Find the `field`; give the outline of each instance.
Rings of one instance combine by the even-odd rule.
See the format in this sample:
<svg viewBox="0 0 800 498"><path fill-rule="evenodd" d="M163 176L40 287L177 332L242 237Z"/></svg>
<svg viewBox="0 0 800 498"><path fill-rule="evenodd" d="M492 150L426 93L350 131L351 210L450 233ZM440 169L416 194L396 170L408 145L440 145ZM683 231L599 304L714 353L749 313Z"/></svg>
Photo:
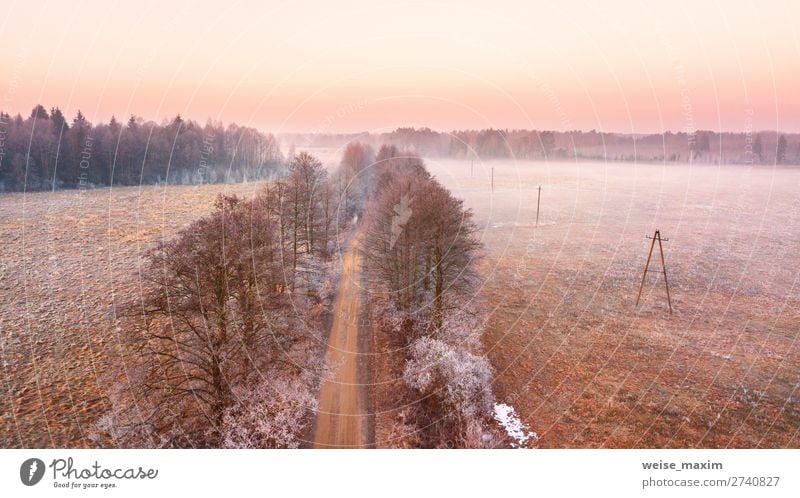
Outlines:
<svg viewBox="0 0 800 498"><path fill-rule="evenodd" d="M499 402L510 403L539 438L534 447L798 447L800 424L800 269L796 261L800 238L800 170L762 167L581 163L476 162L472 174L470 161L428 160L429 169L473 210L485 248L480 265L484 283L475 299L487 301L492 313L484 344L497 374L494 387ZM104 374L118 344L112 322L116 309L134 299L139 289L138 269L147 248L210 211L217 192L251 195L260 187L254 183L195 187L148 187L0 195L0 418L0 447L88 447L95 419L104 409ZM663 233L674 314L669 313L661 274L649 273L638 310L634 305L653 230ZM537 191L542 186L540 219L536 225ZM652 268L661 269L656 253Z"/></svg>
<svg viewBox="0 0 800 498"><path fill-rule="evenodd" d="M478 162L456 161L428 160L429 169L474 211L485 247L482 294L492 309L490 328L484 342L496 372L495 391L500 401L511 403L539 437L538 447L799 447L800 422L800 266L796 263L800 241L800 170L767 167L581 163ZM634 306L653 230L662 232L674 314L669 314L662 274L649 272L639 308ZM536 227L537 189L542 187L540 220ZM661 270L656 246L652 268Z"/></svg>
<svg viewBox="0 0 800 498"><path fill-rule="evenodd" d="M68 190L50 193L0 195L0 360L0 447L79 447L89 445L94 421L104 407L103 374L118 342L111 322L116 309L134 300L139 287L138 270L144 252L160 237L168 237L194 220L211 211L217 193L250 195L258 189L259 183L194 187L152 186L89 190Z"/></svg>

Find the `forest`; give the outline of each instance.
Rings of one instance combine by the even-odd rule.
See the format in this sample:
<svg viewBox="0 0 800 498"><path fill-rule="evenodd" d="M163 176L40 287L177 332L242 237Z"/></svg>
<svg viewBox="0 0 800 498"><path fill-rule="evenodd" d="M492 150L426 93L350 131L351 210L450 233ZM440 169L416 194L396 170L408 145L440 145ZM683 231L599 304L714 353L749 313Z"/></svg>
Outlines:
<svg viewBox="0 0 800 498"><path fill-rule="evenodd" d="M351 134L294 134L280 135L282 140L314 147L344 147L347 142L358 141L377 147L384 144L396 145L404 150L411 150L423 157L455 158L462 159L572 160L685 163L690 162L721 164L779 164L800 165L800 134L781 134L769 131L730 133L722 133L706 130L670 132L651 134L632 134L598 131L569 131L505 129L455 130L446 132L423 128L400 127L391 132L376 134L365 133Z"/></svg>
<svg viewBox="0 0 800 498"><path fill-rule="evenodd" d="M281 165L283 158L276 138L252 128L209 121L203 126L191 120L184 120L180 115L159 124L132 115L124 124L112 117L108 123L92 124L80 110L70 121L57 106L48 110L38 104L27 118L0 111L0 191L38 191L65 188L88 188L116 185L135 185L165 182L172 184L194 184L257 179L267 176Z"/></svg>
<svg viewBox="0 0 800 498"><path fill-rule="evenodd" d="M499 129L440 131L423 128L402 127L388 133L324 134L284 134L276 136L248 127L209 121L204 125L178 116L158 124L133 115L124 124L112 117L108 123L92 124L79 109L70 121L57 106L49 109L37 104L27 118L0 111L0 191L31 191L165 183L182 185L254 180L276 174L283 162L280 143L310 147L335 147L344 149L348 143L360 142L376 149L383 145L394 145L422 156L476 159L596 160L601 161L699 162L719 164L800 164L800 135L770 132L728 133L701 131L642 135L592 131L505 130Z"/></svg>

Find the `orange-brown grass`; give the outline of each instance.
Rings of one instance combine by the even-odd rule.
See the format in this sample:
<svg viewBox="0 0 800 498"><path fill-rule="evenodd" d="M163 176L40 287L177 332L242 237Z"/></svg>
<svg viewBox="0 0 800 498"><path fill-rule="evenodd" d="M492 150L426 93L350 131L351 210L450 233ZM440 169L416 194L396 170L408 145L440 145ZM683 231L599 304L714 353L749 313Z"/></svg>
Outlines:
<svg viewBox="0 0 800 498"><path fill-rule="evenodd" d="M475 210L486 248L481 266L484 280L481 292L493 311L484 343L496 370L495 391L500 401L511 402L531 429L539 433L539 447L800 447L800 266L796 265L800 236L800 171L770 167L605 164L601 163L477 163L471 176L469 162L428 162L432 172ZM666 238L665 247L674 311L670 316L662 276L649 273L638 310L634 305L652 234L657 227ZM543 185L540 224L536 226L537 186ZM657 251L651 268L661 270ZM495 176L494 193L490 188L491 167Z"/></svg>
<svg viewBox="0 0 800 498"><path fill-rule="evenodd" d="M112 324L116 311L120 306L134 301L141 288L138 271L147 250L161 237L171 237L180 229L212 210L215 197L220 193L248 196L255 194L262 183L228 185L188 186L152 186L89 190L68 190L50 193L0 195L0 385L0 447L79 447L91 445L89 438L96 420L105 408L103 374L107 371L118 340Z"/></svg>

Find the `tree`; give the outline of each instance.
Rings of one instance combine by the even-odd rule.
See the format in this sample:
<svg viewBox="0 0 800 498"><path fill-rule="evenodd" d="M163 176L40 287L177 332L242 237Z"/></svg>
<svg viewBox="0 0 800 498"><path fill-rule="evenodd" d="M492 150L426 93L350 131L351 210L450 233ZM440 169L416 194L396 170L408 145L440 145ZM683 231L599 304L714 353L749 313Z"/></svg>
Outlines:
<svg viewBox="0 0 800 498"><path fill-rule="evenodd" d="M68 124L62 112L58 107L55 107L50 110L51 121L53 129L53 133L59 137L62 137L69 128Z"/></svg>
<svg viewBox="0 0 800 498"><path fill-rule="evenodd" d="M282 268L275 236L276 225L258 203L245 201L235 197L219 197L213 214L194 223L174 240L162 243L150 253L144 278L152 284L140 305L131 308L129 313L133 331L129 337L133 353L129 378L135 379L127 396L139 404L142 413L118 414L134 441L150 440L160 446L203 446L220 444L226 411L235 404L234 388L257 383L259 369L298 368L288 360L286 352L304 337L304 330L291 319L292 306L284 289Z"/></svg>
<svg viewBox="0 0 800 498"><path fill-rule="evenodd" d="M411 444L438 447L480 447L495 439L487 438L488 417L492 403L491 370L488 360L481 353L480 334L484 325L482 306L474 299L477 281L474 266L480 246L470 211L427 172L421 159L413 154L403 154L395 146L383 146L378 154L369 186L370 200L365 209L364 264L373 292L372 310L380 310L379 329L387 332L407 355L402 371L395 373L403 378L408 390L404 401L418 439Z"/></svg>
<svg viewBox="0 0 800 498"><path fill-rule="evenodd" d="M776 164L780 164L784 163L786 159L787 145L787 141L785 135L780 135L777 142L776 153Z"/></svg>
<svg viewBox="0 0 800 498"><path fill-rule="evenodd" d="M555 137L553 131L544 131L539 133L539 141L542 153L542 156L546 158L550 156L555 148Z"/></svg>
<svg viewBox="0 0 800 498"><path fill-rule="evenodd" d="M426 431L433 434L428 438L435 447L444 442L461 447L479 447L482 433L480 422L489 412L493 403L493 397L491 388L492 370L488 360L483 356L475 355L463 349L429 337L422 337L412 343L408 360L403 373L403 380L421 395L428 423Z"/></svg>
<svg viewBox="0 0 800 498"><path fill-rule="evenodd" d="M328 240L324 240L320 233L324 228L327 221L323 219L325 214L324 203L326 194L325 189L327 182L327 172L320 161L312 155L306 152L302 152L294 157L289 167L288 182L289 188L292 193L293 225L293 249L294 253L293 266L297 267L297 257L299 246L303 245L305 254L315 254L328 255Z"/></svg>
<svg viewBox="0 0 800 498"><path fill-rule="evenodd" d="M763 155L763 148L760 134L756 134L756 136L753 144L752 151L753 155L757 158L758 162L762 162L763 158L762 153Z"/></svg>
<svg viewBox="0 0 800 498"><path fill-rule="evenodd" d="M474 277L473 266L478 246L471 212L428 174L419 159L412 156L385 160L383 181L368 209L367 234L365 241L365 259L378 283L386 285L397 308L406 311L422 307L431 319L430 323L434 330L440 328L447 311L457 305L459 300L469 293Z"/></svg>
<svg viewBox="0 0 800 498"><path fill-rule="evenodd" d="M49 119L48 113L45 108L41 105L36 105L33 109L31 113L31 119L40 119L45 120Z"/></svg>
<svg viewBox="0 0 800 498"><path fill-rule="evenodd" d="M694 138L690 142L690 150L693 158L697 156L702 156L710 151L710 138L711 132L705 131L698 131L694 133Z"/></svg>
<svg viewBox="0 0 800 498"><path fill-rule="evenodd" d="M357 142L352 142L347 144L341 160L337 181L339 188L338 194L342 205L342 216L348 218L362 211L366 200L370 171L369 166L375 162L375 155L373 149L368 145Z"/></svg>

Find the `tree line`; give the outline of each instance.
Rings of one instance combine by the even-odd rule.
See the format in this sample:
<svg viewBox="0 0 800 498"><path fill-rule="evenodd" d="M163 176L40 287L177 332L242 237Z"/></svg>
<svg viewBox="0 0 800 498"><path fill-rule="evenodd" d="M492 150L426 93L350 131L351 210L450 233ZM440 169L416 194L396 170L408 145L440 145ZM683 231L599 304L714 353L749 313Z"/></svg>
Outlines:
<svg viewBox="0 0 800 498"><path fill-rule="evenodd" d="M364 266L370 285L374 318L388 338L391 354L404 356L392 376L403 379L403 404L410 412L399 432L406 435L391 443L400 446L425 447L483 447L497 444L497 436L492 433L490 421L493 399L491 386L492 368L482 352L481 337L487 317L478 295L479 284L475 267L481 248L471 211L428 173L418 155L400 151L396 146L383 146L376 157L368 199L365 210Z"/></svg>
<svg viewBox="0 0 800 498"><path fill-rule="evenodd" d="M215 183L263 178L282 166L283 158L276 138L253 128L208 121L204 126L179 116L159 124L132 115L124 124L112 117L108 123L91 124L80 110L70 121L57 106L48 110L38 104L27 118L0 111L0 191L34 191L64 188L89 188L95 186L152 184L162 182L177 184Z"/></svg>
<svg viewBox="0 0 800 498"><path fill-rule="evenodd" d="M333 134L315 135L292 134L284 137L288 140L321 147L339 147L348 142L357 141L376 147L386 144L394 145L404 150L410 150L424 157L444 157L464 159L493 159L574 160L676 162L698 162L720 164L777 164L800 165L800 134L783 134L769 131L733 133L729 132L721 133L707 130L643 135L590 131L515 130L503 129L459 130L444 132L423 128L411 128L405 127L386 133Z"/></svg>
<svg viewBox="0 0 800 498"><path fill-rule="evenodd" d="M470 211L427 172L420 157L386 145L376 154L369 145L354 142L346 147L339 168L331 176L316 157L302 151L291 159L284 175L269 181L255 197L218 196L214 211L151 249L140 271L143 291L114 317L119 344L117 367L108 373L108 411L98 423L92 439L100 446L137 447L249 447L294 448L302 445L312 426L317 408L317 395L325 370L324 356L327 332L323 328L338 274L336 252L358 225L363 231L363 262L370 295L370 313L397 365L391 376L401 381L398 391L410 415L401 422L404 437L391 443L396 446L431 447L483 447L500 445L502 438L492 426L492 369L480 342L488 316L478 294L476 262L482 249Z"/></svg>
<svg viewBox="0 0 800 498"><path fill-rule="evenodd" d="M181 231L174 239L163 241L151 250L141 271L144 292L126 306L116 321L121 344L119 368L110 374L108 399L111 409L102 417L94 438L99 445L131 447L299 447L316 411L316 395L324 366L325 331L320 328L332 294L335 275L335 248L352 221L338 214L337 175L331 179L319 160L302 152L290 161L286 175L273 181L251 199L220 195L213 212Z"/></svg>

